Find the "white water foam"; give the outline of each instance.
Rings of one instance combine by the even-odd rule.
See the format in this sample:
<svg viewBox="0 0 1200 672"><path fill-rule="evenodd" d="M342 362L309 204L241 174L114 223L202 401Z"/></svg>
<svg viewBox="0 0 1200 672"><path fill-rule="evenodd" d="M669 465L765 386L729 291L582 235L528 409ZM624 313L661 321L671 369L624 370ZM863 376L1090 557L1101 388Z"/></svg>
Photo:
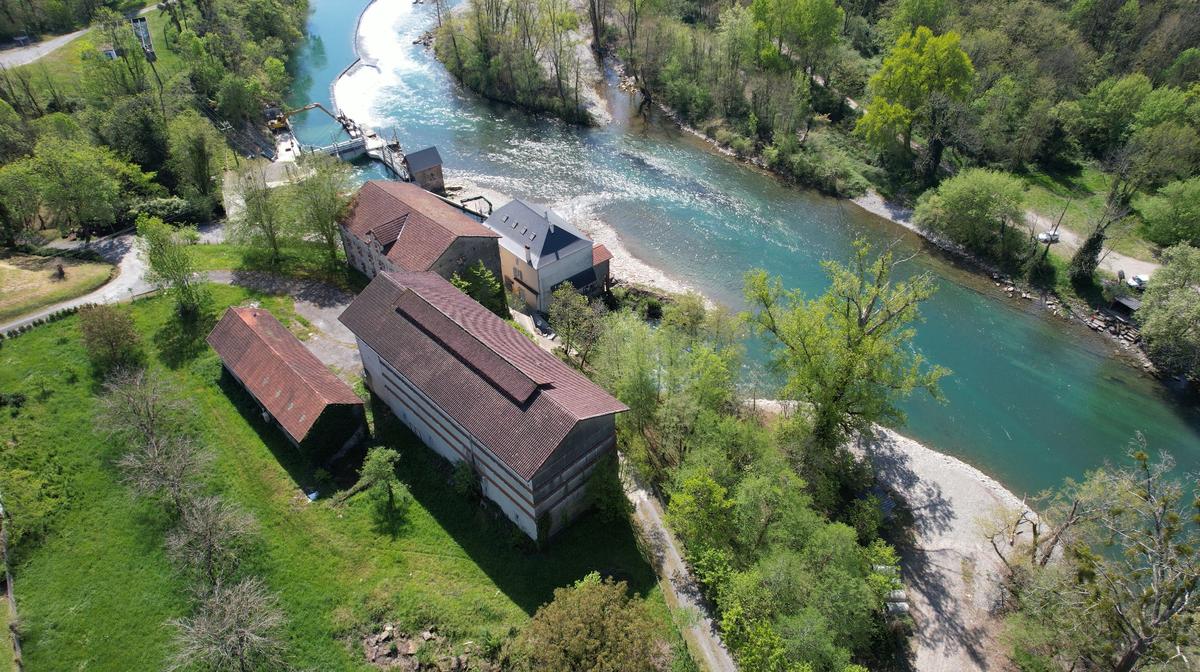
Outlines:
<svg viewBox="0 0 1200 672"><path fill-rule="evenodd" d="M424 30L424 17L415 16L414 4L407 0L374 0L363 12L359 20L356 47L361 60L334 83L333 94L340 111L350 117L371 126L380 127L388 125L388 112L381 103L388 98L383 94L397 94L402 97L406 88L406 78L427 71L429 67L413 59L411 44Z"/></svg>

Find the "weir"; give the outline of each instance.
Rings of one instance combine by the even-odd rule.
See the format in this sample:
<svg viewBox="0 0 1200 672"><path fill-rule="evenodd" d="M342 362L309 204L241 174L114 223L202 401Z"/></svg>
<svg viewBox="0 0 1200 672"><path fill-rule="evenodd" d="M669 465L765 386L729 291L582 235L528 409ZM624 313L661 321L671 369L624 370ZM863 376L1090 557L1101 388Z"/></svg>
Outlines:
<svg viewBox="0 0 1200 672"><path fill-rule="evenodd" d="M277 146L276 161L294 160L304 154L319 153L350 161L366 156L384 165L395 178L402 181L411 182L413 178L408 169L403 150L395 135L389 140L370 128L341 113L334 114L319 103L311 103L293 110L283 111L276 109L267 109L268 125L276 134ZM313 109L319 109L338 123L349 138L321 146L301 144L295 137L291 123L291 116Z"/></svg>

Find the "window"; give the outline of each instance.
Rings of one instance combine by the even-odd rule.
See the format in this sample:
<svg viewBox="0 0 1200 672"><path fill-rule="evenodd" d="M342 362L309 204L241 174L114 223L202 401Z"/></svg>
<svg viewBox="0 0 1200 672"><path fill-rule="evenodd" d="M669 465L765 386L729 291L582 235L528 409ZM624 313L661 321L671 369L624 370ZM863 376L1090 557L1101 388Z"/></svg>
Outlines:
<svg viewBox="0 0 1200 672"><path fill-rule="evenodd" d="M523 280L522 275L522 270L518 267L514 267L513 275L515 279L519 280Z"/></svg>

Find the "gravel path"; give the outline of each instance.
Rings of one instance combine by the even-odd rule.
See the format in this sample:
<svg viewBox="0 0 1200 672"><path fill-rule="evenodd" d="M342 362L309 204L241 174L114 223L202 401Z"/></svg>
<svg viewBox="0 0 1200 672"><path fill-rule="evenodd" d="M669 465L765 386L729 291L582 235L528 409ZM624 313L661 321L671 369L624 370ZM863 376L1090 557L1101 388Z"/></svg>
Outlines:
<svg viewBox="0 0 1200 672"><path fill-rule="evenodd" d="M1123 270L1127 278L1138 275L1151 276L1161 265L1155 262L1135 258L1110 250L1105 250L1100 261L1100 267L1116 275ZM1083 242L1079 234L1072 230L1059 226L1060 241L1056 245L1057 251L1072 254L1080 247ZM1052 230L1055 223L1050 219L1043 217L1031 211L1027 211L1026 216L1028 223L1039 233Z"/></svg>
<svg viewBox="0 0 1200 672"><path fill-rule="evenodd" d="M914 517L912 544L898 547L902 560L902 574L915 624L913 669L923 672L973 672L997 668L1001 656L996 639L998 623L992 616L1000 601L1001 564L982 533L979 521L1002 509L1024 508L1024 504L995 480L958 459L937 452L891 430L879 427L875 437L857 449L870 460L882 485L905 500Z"/></svg>

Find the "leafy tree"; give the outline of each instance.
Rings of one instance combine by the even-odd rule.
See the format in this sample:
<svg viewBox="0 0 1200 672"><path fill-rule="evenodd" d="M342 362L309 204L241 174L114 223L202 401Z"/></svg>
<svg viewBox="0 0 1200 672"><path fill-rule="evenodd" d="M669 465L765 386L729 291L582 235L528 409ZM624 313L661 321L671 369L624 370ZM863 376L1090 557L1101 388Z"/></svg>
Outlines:
<svg viewBox="0 0 1200 672"><path fill-rule="evenodd" d="M891 8L890 14L881 24L889 41L894 41L903 35L911 33L921 27L925 27L937 33L947 15L947 10L945 0L897 0Z"/></svg>
<svg viewBox="0 0 1200 672"><path fill-rule="evenodd" d="M1109 465L1090 473L1083 483L1067 483L1062 494L1076 509L1087 513L1076 518L1070 534L1054 540L1061 553L1047 553L1058 559L1041 566L1034 565L1015 577L1020 618L1039 626L1044 640L1017 646L1045 660L1062 661L1064 665L1125 672L1177 659L1181 650L1191 645L1195 618L1200 606L1194 601L1194 589L1200 578L1200 559L1195 551L1200 541L1200 519L1193 493L1200 484L1189 476L1186 487L1173 477L1174 461L1166 454L1153 461L1141 436L1130 452L1131 462L1118 466Z"/></svg>
<svg viewBox="0 0 1200 672"><path fill-rule="evenodd" d="M167 165L175 180L178 192L190 198L204 202L210 213L220 195L220 181L226 152L224 140L208 120L190 109L172 117L167 127L168 149L169 156Z"/></svg>
<svg viewBox="0 0 1200 672"><path fill-rule="evenodd" d="M482 259L467 268L462 275L456 272L451 276L451 283L461 291L501 318L507 320L511 319L511 315L508 309L503 287L492 271L485 266Z"/></svg>
<svg viewBox="0 0 1200 672"><path fill-rule="evenodd" d="M228 73L221 80L216 96L218 113L226 120L235 124L240 124L250 118L256 107L258 94L250 82L244 78L234 73Z"/></svg>
<svg viewBox="0 0 1200 672"><path fill-rule="evenodd" d="M549 323L560 339L562 351L565 357L582 368L587 366L592 350L602 333L604 308L599 302L591 302L569 283L562 283L553 293L548 313Z"/></svg>
<svg viewBox="0 0 1200 672"><path fill-rule="evenodd" d="M1147 199L1140 207L1146 238L1159 245L1167 247L1180 243L1186 243L1200 248L1200 176L1187 180L1177 181L1163 187L1156 196Z"/></svg>
<svg viewBox="0 0 1200 672"><path fill-rule="evenodd" d="M146 256L150 268L146 278L151 282L166 289L174 296L181 314L196 316L208 296L196 269L186 231L180 231L156 218L141 216L137 223L138 245Z"/></svg>
<svg viewBox="0 0 1200 672"><path fill-rule="evenodd" d="M1200 292L1195 291L1200 284L1200 249L1184 245L1178 245L1163 251L1163 265L1151 278L1142 300L1142 306L1137 315L1150 357L1160 366L1169 371L1195 376L1200 374Z"/></svg>
<svg viewBox="0 0 1200 672"><path fill-rule="evenodd" d="M667 511L667 519L673 529L681 538L691 553L698 553L708 549L719 550L730 548L734 534L733 517L736 502L728 497L726 489L709 476L701 474L687 479L679 490L672 495Z"/></svg>
<svg viewBox="0 0 1200 672"><path fill-rule="evenodd" d="M103 304L84 308L79 311L79 322L83 343L94 368L103 375L118 369L135 366L140 363L144 355L140 336L136 329L129 311L110 305Z"/></svg>
<svg viewBox="0 0 1200 672"><path fill-rule="evenodd" d="M291 190L297 210L296 231L303 236L315 238L323 242L331 268L338 265L338 251L342 248L339 223L349 206L352 172L349 165L337 158L321 154L308 154L298 164L300 176Z"/></svg>
<svg viewBox="0 0 1200 672"><path fill-rule="evenodd" d="M25 121L8 102L0 99L0 162L7 163L29 154L32 149L32 133Z"/></svg>
<svg viewBox="0 0 1200 672"><path fill-rule="evenodd" d="M642 600L628 597L626 583L603 579L594 571L570 587L555 589L553 601L541 606L513 643L513 653L519 670L573 670L581 672L658 672L667 668L661 653L660 629Z"/></svg>
<svg viewBox="0 0 1200 672"><path fill-rule="evenodd" d="M284 213L281 198L267 182L265 170L260 166L250 165L239 175L238 186L244 209L236 219L236 234L244 240L266 242L272 262L279 262L282 258L282 247L291 235L288 219Z"/></svg>
<svg viewBox="0 0 1200 672"><path fill-rule="evenodd" d="M402 524L412 502L412 498L406 485L399 480L395 471L401 455L393 449L382 447L370 448L360 470L359 482L353 487L353 492L369 489L378 496L377 523L394 536Z"/></svg>
<svg viewBox="0 0 1200 672"><path fill-rule="evenodd" d="M878 130L884 126L894 126L907 112L910 121L901 134L906 151L911 149L914 128L922 132L928 144L927 175L931 178L938 169L945 146L946 103L962 102L970 93L976 75L969 57L961 47L958 33L951 32L935 37L929 28L919 27L913 32L901 36L885 58L879 70L869 82L873 98L859 124L864 137L875 140L877 148L888 149L892 143L884 143ZM872 118L879 113L887 122Z"/></svg>
<svg viewBox="0 0 1200 672"><path fill-rule="evenodd" d="M1068 130L1079 139L1082 146L1092 151L1097 158L1103 158L1108 152L1124 143L1132 129L1143 102L1153 89L1151 82L1144 74L1135 73L1119 78L1109 78L1099 83L1080 99L1070 112L1063 115Z"/></svg>
<svg viewBox="0 0 1200 672"><path fill-rule="evenodd" d="M47 137L36 144L33 166L42 184L42 198L45 204L55 215L55 223L64 235L76 227L91 225L106 226L115 223L119 208L121 183L113 173L114 163L119 162L107 150L79 142Z"/></svg>
<svg viewBox="0 0 1200 672"><path fill-rule="evenodd" d="M253 517L219 497L209 496L185 500L177 526L167 535L167 551L170 558L189 573L203 581L209 590L219 591L221 585L229 579L240 564L242 554L258 526Z"/></svg>
<svg viewBox="0 0 1200 672"><path fill-rule="evenodd" d="M1190 176L1200 162L1200 134L1192 127L1169 121L1148 128L1140 129L1133 133L1128 142L1108 159L1107 165L1112 175L1107 199L1110 207L1125 206L1140 189L1155 188L1171 180L1184 179Z"/></svg>
<svg viewBox="0 0 1200 672"><path fill-rule="evenodd" d="M192 616L174 620L176 653L167 669L173 672L185 670L207 670L225 672L242 672L283 669L285 618L276 598L259 579L251 578L232 585L217 585L203 599Z"/></svg>
<svg viewBox="0 0 1200 672"><path fill-rule="evenodd" d="M41 178L36 169L36 164L31 160L25 159L0 166L0 243L10 247L16 245L25 233L33 229L35 220L40 217L42 183Z"/></svg>
<svg viewBox="0 0 1200 672"><path fill-rule="evenodd" d="M1010 261L1010 254L1026 252L1032 243L1020 228L1024 222L1024 184L1017 178L1002 172L972 167L946 180L935 189L922 194L914 213L914 221L918 226L961 245L974 253L1006 263Z"/></svg>
<svg viewBox="0 0 1200 672"><path fill-rule="evenodd" d="M818 503L827 509L835 505L843 476L852 471L848 466L851 459L843 444L852 432L868 430L875 422L902 422L905 414L895 405L898 399L921 389L940 399L937 383L948 372L939 366L930 367L910 343L915 334L912 324L919 319L918 305L934 294L933 278L923 273L903 282L893 277L896 263L890 251L872 259L866 243L858 241L849 267L832 261L822 264L833 282L826 293L810 300L796 290L784 290L779 280L769 278L764 270L750 272L746 279L746 297L753 310L749 318L756 329L773 343L772 363L787 376L782 396L809 406L803 415L812 433L800 472L816 495Z"/></svg>

